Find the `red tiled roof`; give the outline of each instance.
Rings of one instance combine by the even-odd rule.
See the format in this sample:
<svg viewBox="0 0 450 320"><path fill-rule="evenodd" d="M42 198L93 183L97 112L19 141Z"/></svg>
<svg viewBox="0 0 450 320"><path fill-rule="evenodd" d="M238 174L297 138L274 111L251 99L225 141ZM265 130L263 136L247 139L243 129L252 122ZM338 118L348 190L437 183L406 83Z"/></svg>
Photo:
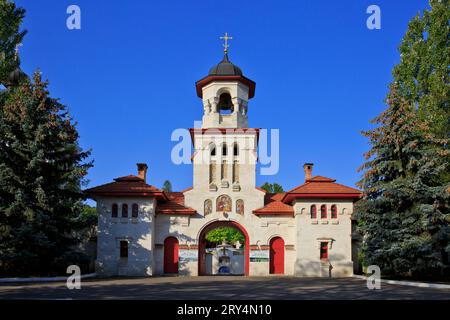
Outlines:
<svg viewBox="0 0 450 320"><path fill-rule="evenodd" d="M361 198L362 194L360 190L336 183L334 179L329 178L320 176L316 176L308 180L303 184L286 192L286 193L282 199L283 203L288 203L292 202L295 198L346 198L357 199Z"/></svg>
<svg viewBox="0 0 450 320"><path fill-rule="evenodd" d="M84 193L90 197L103 196L115 197L120 196L147 197L155 197L159 199L166 199L166 195L160 190L152 185L146 184L142 178L132 175L121 177L114 179L114 182L109 183L105 184L85 190Z"/></svg>
<svg viewBox="0 0 450 320"><path fill-rule="evenodd" d="M293 207L284 203L280 201L283 197L284 193L266 193L264 200L265 206L261 208L252 211L256 215L289 215L294 216L294 211Z"/></svg>
<svg viewBox="0 0 450 320"><path fill-rule="evenodd" d="M183 192L167 192L168 201L158 202L156 210L156 213L160 214L175 215L192 215L197 214L195 210L189 207L184 206L184 196Z"/></svg>

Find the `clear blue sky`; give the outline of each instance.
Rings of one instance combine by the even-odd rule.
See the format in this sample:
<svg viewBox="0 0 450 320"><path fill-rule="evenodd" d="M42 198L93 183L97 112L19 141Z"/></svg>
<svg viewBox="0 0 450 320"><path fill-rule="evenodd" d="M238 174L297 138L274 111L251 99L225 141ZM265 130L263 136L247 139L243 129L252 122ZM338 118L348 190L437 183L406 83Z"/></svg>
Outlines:
<svg viewBox="0 0 450 320"><path fill-rule="evenodd" d="M218 1L206 0L156 1L132 0L124 1L102 0L17 0L17 4L27 9L24 26L29 32L21 49L22 68L29 74L38 67L49 81L52 96L61 98L77 122L83 148L93 148L94 167L88 173L89 187L109 182L115 177L136 173L136 162L147 162L149 166L148 182L160 188L166 178L171 181L175 191L192 186L192 165L173 165L169 156L174 143L170 139L173 129L193 127L193 120L201 120L202 102L196 97L194 82L207 75L208 69L222 59L222 47L218 37L226 31L231 35L230 60L243 69L244 74L256 82L256 94L249 104L249 123L251 127L280 129L280 170L276 176L257 176L258 186L265 181L281 183L286 190L301 184L304 179L302 163L315 162L314 173L335 178L342 183L353 186L360 176L357 171L369 146L359 132L370 127L369 120L386 108L383 103L393 67L399 60L397 48L411 18L429 5L426 0L266 1ZM81 30L67 30L66 25L66 9L72 3L81 7ZM366 26L366 9L371 3L381 7L381 30L369 30Z"/></svg>

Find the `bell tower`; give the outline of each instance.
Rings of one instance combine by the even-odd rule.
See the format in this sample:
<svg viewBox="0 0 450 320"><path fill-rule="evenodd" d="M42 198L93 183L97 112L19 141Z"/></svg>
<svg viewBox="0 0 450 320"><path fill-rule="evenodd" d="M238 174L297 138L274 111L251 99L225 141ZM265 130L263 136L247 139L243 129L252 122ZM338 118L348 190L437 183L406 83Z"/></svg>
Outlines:
<svg viewBox="0 0 450 320"><path fill-rule="evenodd" d="M202 128L248 128L248 100L254 96L255 92L255 82L249 79L244 76L241 69L230 61L228 55L228 40L232 38L226 34L220 38L225 40L224 49L224 57L219 63L211 68L207 76L196 82L196 89L198 97L202 98L204 112L202 120Z"/></svg>
<svg viewBox="0 0 450 320"><path fill-rule="evenodd" d="M245 77L239 67L230 62L228 55L228 40L232 38L226 34L220 38L225 40L223 59L211 68L207 76L196 82L197 95L201 98L204 110L201 128L190 129L195 151L193 156L194 172L193 189L205 193L233 194L237 196L240 190L254 190L256 181L256 158L259 130L250 128L248 124L248 101L255 95L255 82Z"/></svg>
<svg viewBox="0 0 450 320"><path fill-rule="evenodd" d="M251 210L264 207L264 192L256 188L256 170L259 128L249 128L248 117L248 101L255 96L255 82L244 76L242 70L230 61L228 54L228 41L231 37L226 34L221 39L225 40L223 59L211 68L205 77L196 82L196 90L198 97L202 99L203 113L201 128L191 128L190 132L194 150L192 155L193 173L193 184L191 189L184 192L186 206L196 209L200 215L207 219L232 220L239 221L250 220L254 217Z"/></svg>

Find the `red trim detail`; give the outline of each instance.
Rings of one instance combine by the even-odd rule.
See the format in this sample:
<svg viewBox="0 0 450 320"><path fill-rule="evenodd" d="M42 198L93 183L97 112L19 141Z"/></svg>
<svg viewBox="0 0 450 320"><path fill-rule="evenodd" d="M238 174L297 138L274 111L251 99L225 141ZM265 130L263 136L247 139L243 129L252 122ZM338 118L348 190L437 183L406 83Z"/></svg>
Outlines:
<svg viewBox="0 0 450 320"><path fill-rule="evenodd" d="M196 82L196 92L198 97L202 98L202 88L210 83L214 81L219 82L231 81L235 80L240 82L245 85L249 88L249 99L254 97L256 84L255 82L243 76L235 76L232 75L228 76L207 76L201 79Z"/></svg>
<svg viewBox="0 0 450 320"><path fill-rule="evenodd" d="M205 248L206 250L205 241L205 237L208 232L216 228L226 226L232 226L238 229L244 234L245 238L245 245L244 249L245 261L245 275L248 276L249 274L250 258L249 260L250 246L250 241L249 236L247 232L243 226L238 223L234 221L213 221L205 226L201 231L199 236L198 243L199 243L198 248L199 252L198 253L198 275L205 275L205 269L204 271L205 266L204 262L205 258Z"/></svg>

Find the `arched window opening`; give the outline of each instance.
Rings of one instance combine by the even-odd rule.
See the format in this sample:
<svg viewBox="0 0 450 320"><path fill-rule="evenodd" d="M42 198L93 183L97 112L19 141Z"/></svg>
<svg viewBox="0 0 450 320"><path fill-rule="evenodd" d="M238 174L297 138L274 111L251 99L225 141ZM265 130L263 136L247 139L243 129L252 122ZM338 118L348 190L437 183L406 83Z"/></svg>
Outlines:
<svg viewBox="0 0 450 320"><path fill-rule="evenodd" d="M326 205L322 205L321 208L321 219L326 219L327 217L327 209Z"/></svg>
<svg viewBox="0 0 450 320"><path fill-rule="evenodd" d="M311 219L317 219L317 212L316 207L315 205L311 205Z"/></svg>
<svg viewBox="0 0 450 320"><path fill-rule="evenodd" d="M216 148L214 144L211 144L210 147L210 156L216 156Z"/></svg>
<svg viewBox="0 0 450 320"><path fill-rule="evenodd" d="M227 145L224 143L222 146L222 156L226 156L228 154Z"/></svg>
<svg viewBox="0 0 450 320"><path fill-rule="evenodd" d="M132 218L137 218L138 216L138 203L137 205L136 203L132 205Z"/></svg>
<svg viewBox="0 0 450 320"><path fill-rule="evenodd" d="M112 203L112 218L117 218L118 216L118 206L115 202L113 205Z"/></svg>
<svg viewBox="0 0 450 320"><path fill-rule="evenodd" d="M234 110L233 104L232 102L231 95L228 93L222 93L219 98L218 109L221 115L222 114L229 114L233 112Z"/></svg>
<svg viewBox="0 0 450 320"><path fill-rule="evenodd" d="M337 219L337 207L336 205L332 205L331 208L331 218L333 219Z"/></svg>
<svg viewBox="0 0 450 320"><path fill-rule="evenodd" d="M236 142L233 146L233 156L238 156L239 154L239 148L237 143Z"/></svg>
<svg viewBox="0 0 450 320"><path fill-rule="evenodd" d="M126 204L122 204L122 216L123 218L127 218L128 216L128 205Z"/></svg>

